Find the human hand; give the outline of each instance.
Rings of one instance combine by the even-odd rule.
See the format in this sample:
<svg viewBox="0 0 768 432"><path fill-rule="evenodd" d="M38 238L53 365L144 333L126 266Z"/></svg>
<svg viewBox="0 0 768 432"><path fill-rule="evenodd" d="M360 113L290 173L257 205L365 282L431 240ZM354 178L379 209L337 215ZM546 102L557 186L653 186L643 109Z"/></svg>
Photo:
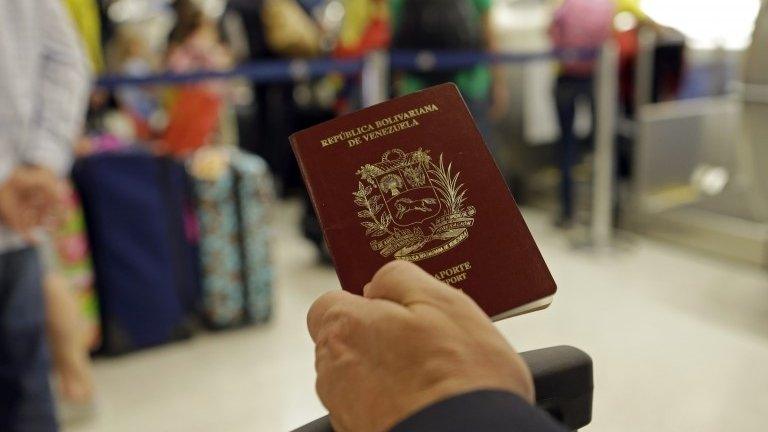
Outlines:
<svg viewBox="0 0 768 432"><path fill-rule="evenodd" d="M0 186L0 221L21 235L28 241L33 241L33 229L40 227L47 227L55 224L63 199L63 187L56 175L47 169L38 167L19 167Z"/></svg>
<svg viewBox="0 0 768 432"><path fill-rule="evenodd" d="M438 281L415 265L400 260L383 266L364 289L364 298L340 291L325 294L311 306L308 316L309 332L316 345L316 389L321 400L328 409L336 432L379 432L388 430L407 417L436 402L454 396L481 389L494 389L510 391L530 402L534 399L532 377L525 363L493 325L487 315L465 294Z"/></svg>

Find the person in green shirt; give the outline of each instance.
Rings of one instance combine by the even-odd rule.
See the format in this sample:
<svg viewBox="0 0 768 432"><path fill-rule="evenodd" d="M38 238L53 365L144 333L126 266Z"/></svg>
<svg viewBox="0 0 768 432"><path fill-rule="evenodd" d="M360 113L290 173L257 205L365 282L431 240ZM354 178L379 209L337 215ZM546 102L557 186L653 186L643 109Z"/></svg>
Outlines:
<svg viewBox="0 0 768 432"><path fill-rule="evenodd" d="M490 92L492 81L492 75L489 67L482 65L475 66L475 67L457 72L454 79L457 85L463 93L465 97L473 99L487 99ZM415 75L406 75L398 84L398 94L407 94L424 88L425 83ZM483 21L483 27L487 28L488 16L491 5L491 0L468 0L473 4L477 11L477 19ZM402 17L403 5L407 0L390 0L391 15L392 25L396 32L397 27Z"/></svg>
<svg viewBox="0 0 768 432"><path fill-rule="evenodd" d="M499 68L482 64L455 71L449 79L457 85L465 99L487 141L489 140L489 117L500 118L506 110L507 93L503 76ZM492 0L465 0L469 5L479 25L482 48L493 53L497 48L492 33L490 21L490 11L492 4ZM417 91L435 83L431 82L422 75L410 73L396 75L395 84L395 94L402 95ZM406 2L411 0L389 0L391 25L396 45L399 30L408 6ZM434 47L423 47L423 49L430 49ZM446 49L457 49L452 46Z"/></svg>

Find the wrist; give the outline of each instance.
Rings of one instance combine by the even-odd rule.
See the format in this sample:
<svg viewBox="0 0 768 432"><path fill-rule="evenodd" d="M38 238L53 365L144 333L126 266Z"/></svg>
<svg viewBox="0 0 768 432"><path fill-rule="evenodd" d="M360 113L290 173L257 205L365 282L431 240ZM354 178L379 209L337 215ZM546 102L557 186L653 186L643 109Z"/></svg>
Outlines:
<svg viewBox="0 0 768 432"><path fill-rule="evenodd" d="M23 162L20 168L40 174L53 177L59 177L57 173L54 168L41 164L33 162Z"/></svg>
<svg viewBox="0 0 768 432"><path fill-rule="evenodd" d="M62 177L66 175L70 167L71 159L69 155L57 152L52 152L42 148L40 149L33 149L23 156L22 160L25 166L42 170L56 177Z"/></svg>
<svg viewBox="0 0 768 432"><path fill-rule="evenodd" d="M384 430L388 430L418 415L424 411L450 400L459 399L466 395L478 393L491 393L502 394L518 399L525 404L532 405L534 400L532 381L522 376L499 377L498 375L490 376L477 375L471 376L461 373L457 373L452 377L421 390L412 392L405 397L396 398L398 404L392 411L392 415L379 417L386 420L379 425L387 426Z"/></svg>
<svg viewBox="0 0 768 432"><path fill-rule="evenodd" d="M546 415L535 408L515 393L503 390L482 389L459 394L437 401L405 418L395 425L389 432L425 432L429 431L454 432L460 432L471 430L504 431L526 426L524 430L535 430L545 432L563 432L562 428Z"/></svg>

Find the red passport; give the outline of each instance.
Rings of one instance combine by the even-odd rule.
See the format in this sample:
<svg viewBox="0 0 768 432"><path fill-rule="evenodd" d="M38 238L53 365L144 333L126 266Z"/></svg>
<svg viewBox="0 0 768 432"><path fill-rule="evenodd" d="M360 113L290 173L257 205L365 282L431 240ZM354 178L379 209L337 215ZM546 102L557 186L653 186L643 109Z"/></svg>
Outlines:
<svg viewBox="0 0 768 432"><path fill-rule="evenodd" d="M556 289L556 285L525 223L456 86L452 84L443 84L371 107L298 132L290 138L343 288L360 295L363 287L386 262L397 259L414 262L439 279L471 296L490 317L501 319L549 306Z"/></svg>

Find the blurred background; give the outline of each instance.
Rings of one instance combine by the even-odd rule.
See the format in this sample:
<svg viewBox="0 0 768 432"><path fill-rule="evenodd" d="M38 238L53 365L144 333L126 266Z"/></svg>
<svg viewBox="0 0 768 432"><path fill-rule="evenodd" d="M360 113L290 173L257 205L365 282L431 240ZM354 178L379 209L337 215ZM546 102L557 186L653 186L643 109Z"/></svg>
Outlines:
<svg viewBox="0 0 768 432"><path fill-rule="evenodd" d="M497 324L519 351L563 344L580 347L595 358L596 387L592 431L763 430L768 399L768 117L768 5L760 0L475 0L64 0L97 76L71 180L72 194L65 223L52 237L49 283L64 286L78 306L67 331L50 330L60 415L65 431L288 431L325 413L314 392L313 347L303 324L307 308L318 295L340 287L288 142L291 133L389 98L450 80L458 84L558 283L559 293L550 309Z"/></svg>

